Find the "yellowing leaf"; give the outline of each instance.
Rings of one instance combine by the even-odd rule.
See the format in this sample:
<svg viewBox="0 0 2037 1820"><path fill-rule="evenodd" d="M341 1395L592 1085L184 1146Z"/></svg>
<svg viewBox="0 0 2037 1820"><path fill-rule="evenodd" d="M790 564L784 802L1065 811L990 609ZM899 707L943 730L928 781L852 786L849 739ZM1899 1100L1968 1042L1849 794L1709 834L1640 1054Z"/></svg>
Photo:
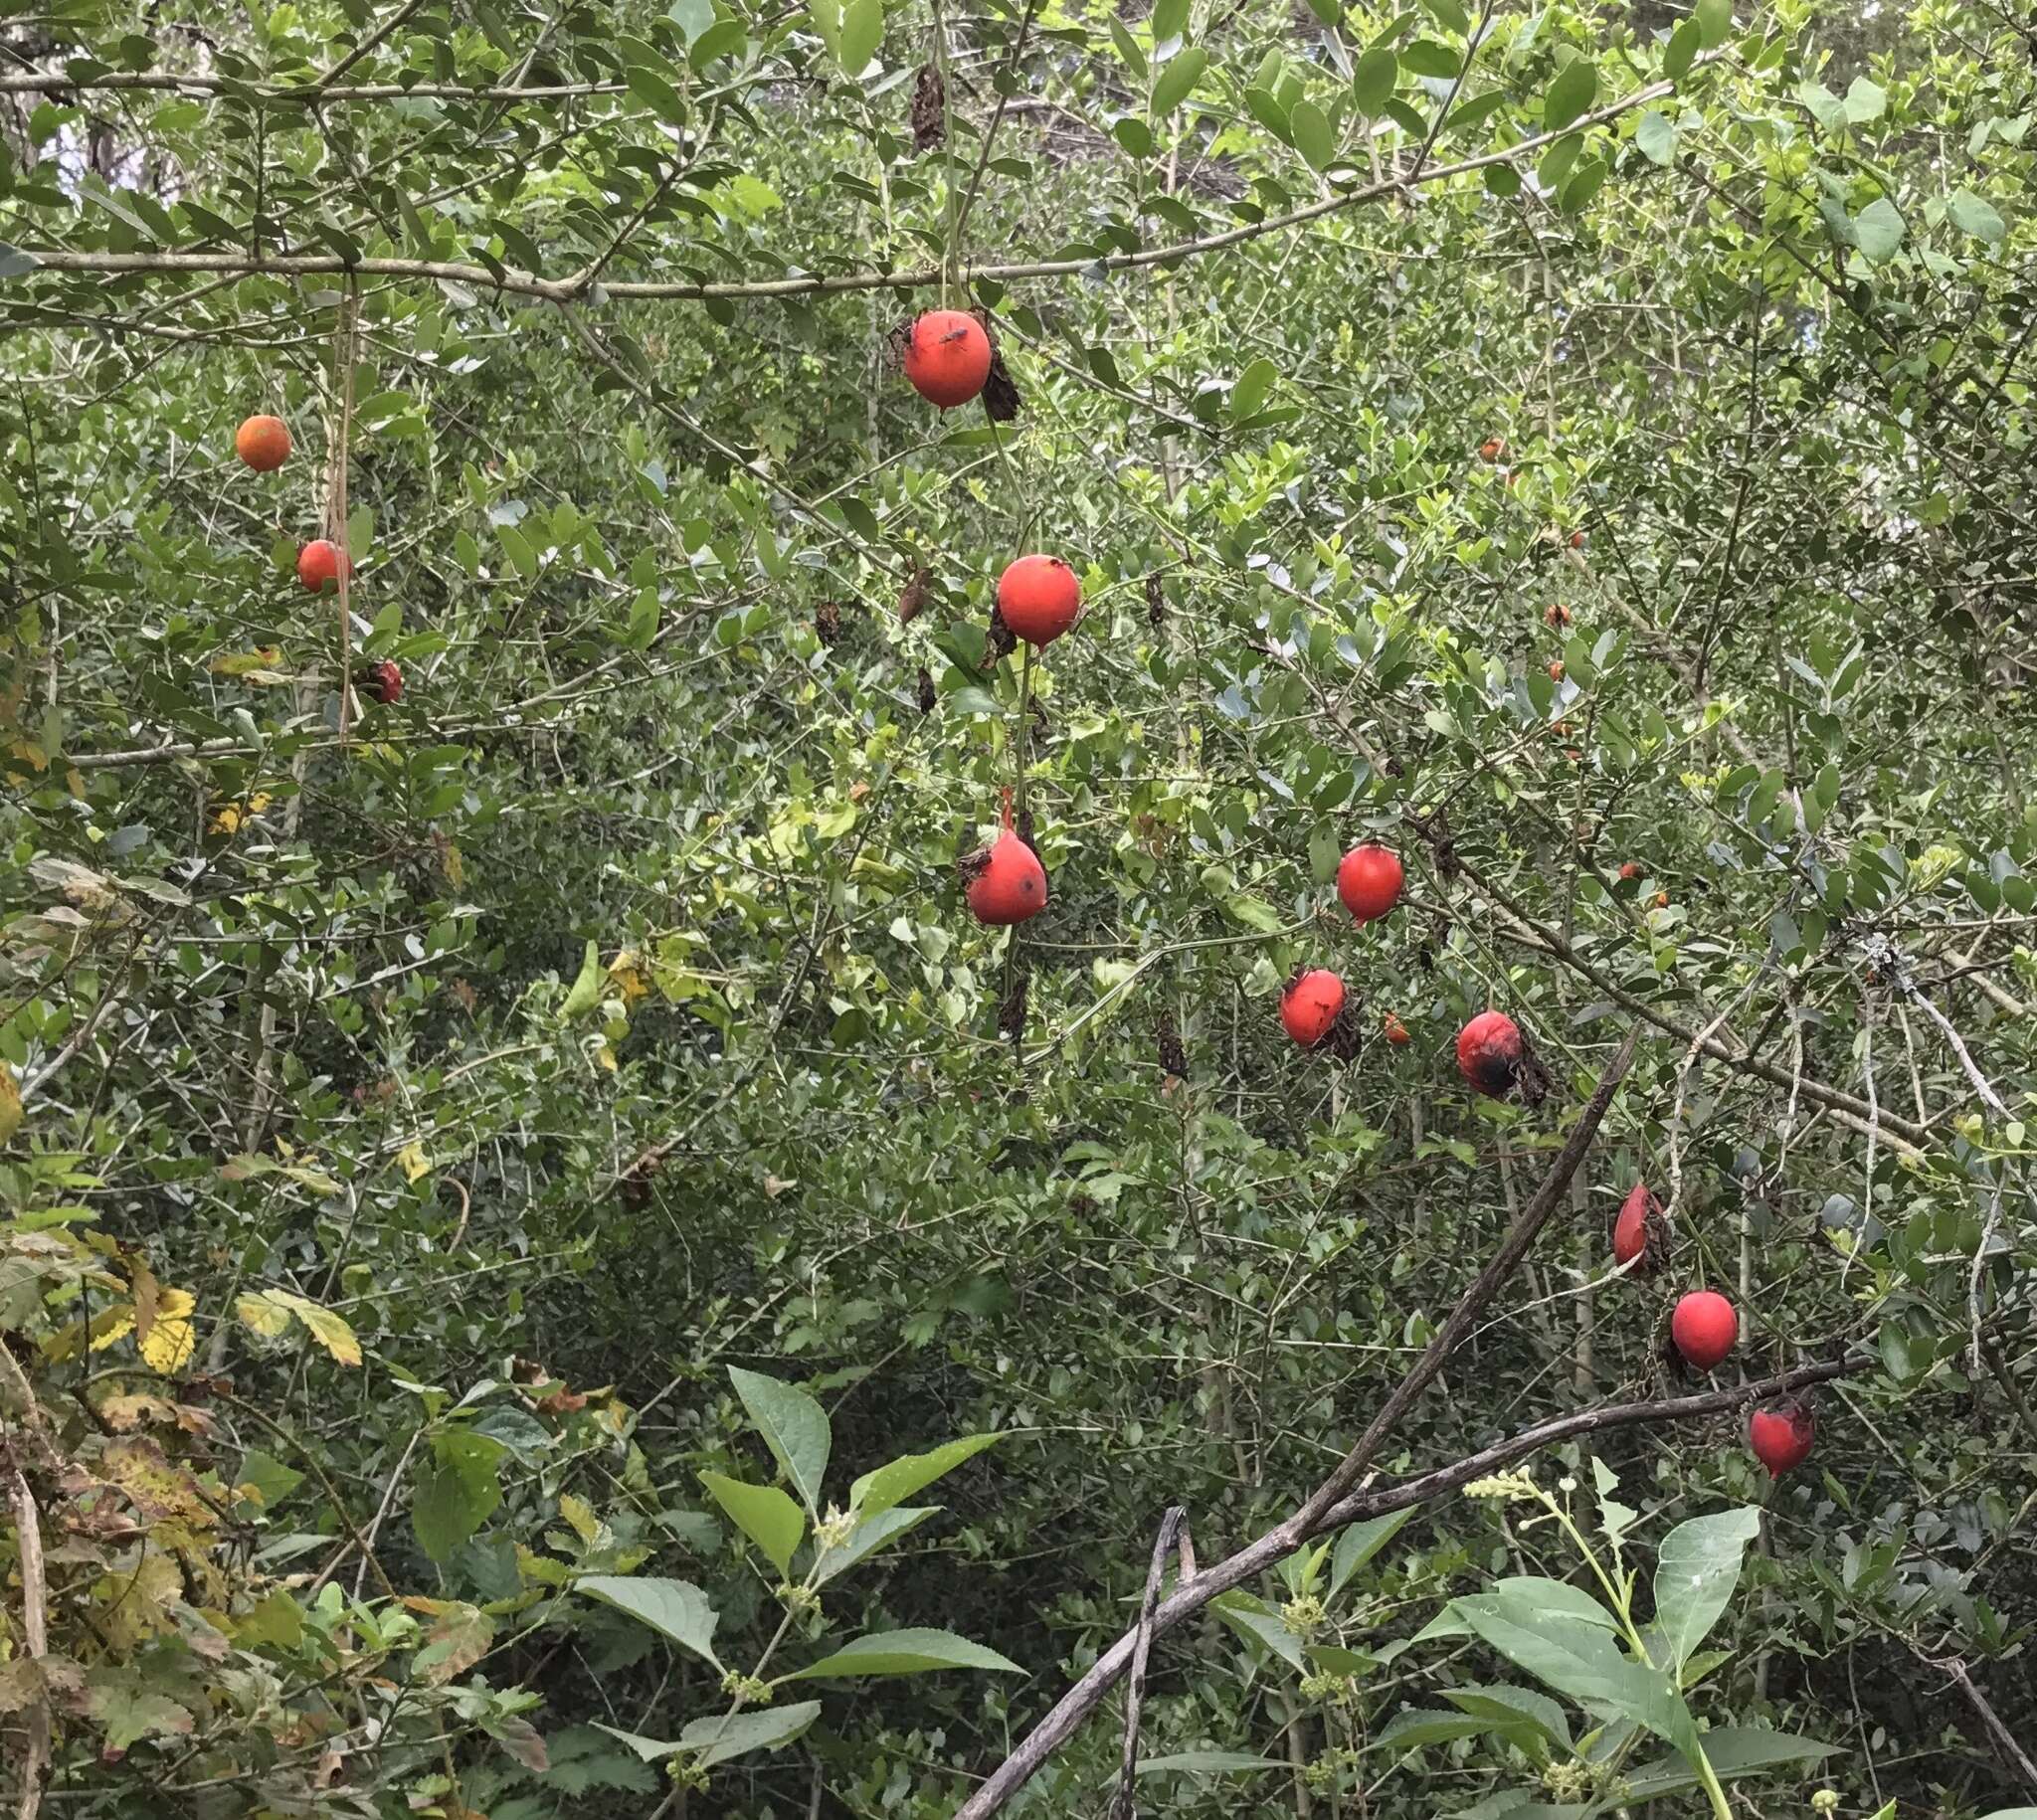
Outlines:
<svg viewBox="0 0 2037 1820"><path fill-rule="evenodd" d="M10 1066L0 1061L0 1145L6 1144L23 1123L24 1111L20 1089Z"/></svg>
<svg viewBox="0 0 2037 1820"><path fill-rule="evenodd" d="M624 949L610 965L608 972L626 1005L632 1005L648 995L651 989L644 971L644 958L636 949Z"/></svg>
<svg viewBox="0 0 2037 1820"><path fill-rule="evenodd" d="M598 1521L590 1505L580 1497L567 1493L560 1497L560 1512L584 1544L593 1545L600 1529Z"/></svg>
<svg viewBox="0 0 2037 1820"><path fill-rule="evenodd" d="M131 1303L124 1303L107 1309L92 1320L89 1345L92 1352L102 1351L124 1337L134 1329L135 1315Z"/></svg>
<svg viewBox="0 0 2037 1820"><path fill-rule="evenodd" d="M138 1342L143 1362L160 1374L167 1375L179 1369L189 1361L195 1348L195 1331L190 1317L195 1307L195 1300L189 1292L164 1287L159 1293L156 1315L147 1335Z"/></svg>
<svg viewBox="0 0 2037 1820"><path fill-rule="evenodd" d="M338 1315L306 1300L294 1303L295 1311L311 1334L335 1361L342 1365L359 1366L362 1363L362 1353L356 1336L348 1324Z"/></svg>
<svg viewBox="0 0 2037 1820"><path fill-rule="evenodd" d="M246 1326L267 1338L278 1338L287 1330L291 1317L289 1308L275 1300L266 1292L250 1292L237 1297L235 1305L236 1313Z"/></svg>
<svg viewBox="0 0 2037 1820"><path fill-rule="evenodd" d="M274 668L280 660L279 646L260 646L249 652L225 654L214 659L210 667L213 673L228 676L246 676L254 671Z"/></svg>
<svg viewBox="0 0 2037 1820"><path fill-rule="evenodd" d="M432 1165L421 1144L414 1141L399 1151L396 1160L409 1182L415 1183L430 1172Z"/></svg>

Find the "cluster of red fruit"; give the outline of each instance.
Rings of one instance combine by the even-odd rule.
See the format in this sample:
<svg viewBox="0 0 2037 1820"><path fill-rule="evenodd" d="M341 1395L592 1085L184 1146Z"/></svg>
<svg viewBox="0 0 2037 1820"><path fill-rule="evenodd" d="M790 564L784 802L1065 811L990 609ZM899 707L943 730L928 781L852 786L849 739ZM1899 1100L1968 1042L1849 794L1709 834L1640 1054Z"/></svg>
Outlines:
<svg viewBox="0 0 2037 1820"><path fill-rule="evenodd" d="M1682 1295L1671 1314L1671 1342L1685 1361L1700 1370L1712 1370L1730 1355L1739 1337L1738 1311L1726 1296L1706 1288ZM1809 1455L1814 1437L1814 1419L1808 1405L1795 1398L1784 1398L1754 1411L1749 1419L1749 1446L1774 1478L1800 1464ZM1651 1246L1659 1253L1663 1245L1660 1204L1644 1183L1637 1183L1623 1201L1613 1227L1612 1248L1616 1264L1643 1270L1649 1267Z"/></svg>
<svg viewBox="0 0 2037 1820"><path fill-rule="evenodd" d="M964 311L941 309L924 312L909 326L903 356L905 375L918 393L944 411L967 403L982 393L993 368L993 348L979 319ZM1041 649L1072 628L1081 609L1081 588L1071 566L1057 556L1034 554L1019 557L1004 570L997 588L997 613L1012 636ZM1009 801L1000 835L985 853L972 857L966 894L970 910L983 924L1002 927L1023 923L1046 907L1049 891L1043 867L1029 843L1012 828Z"/></svg>
<svg viewBox="0 0 2037 1820"><path fill-rule="evenodd" d="M279 469L291 454L292 442L286 425L278 417L263 414L244 419L235 435L236 455L252 470L265 473ZM354 570L350 557L329 539L319 538L304 542L297 556L296 573L301 586L317 595L337 586L342 566L350 580ZM356 689L386 706L400 698L403 685L400 668L393 660L383 659L367 666L355 680Z"/></svg>

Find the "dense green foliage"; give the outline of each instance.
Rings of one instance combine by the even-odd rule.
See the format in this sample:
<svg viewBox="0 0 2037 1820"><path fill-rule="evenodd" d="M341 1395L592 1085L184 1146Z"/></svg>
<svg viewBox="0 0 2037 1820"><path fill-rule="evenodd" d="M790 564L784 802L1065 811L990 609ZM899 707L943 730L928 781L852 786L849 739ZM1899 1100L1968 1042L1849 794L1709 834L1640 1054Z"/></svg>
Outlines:
<svg viewBox="0 0 2037 1820"><path fill-rule="evenodd" d="M1325 1537L1154 1641L1141 1725L1149 1812L1414 1817L1725 1811L1969 1817L2037 1800L2037 1327L2030 1167L2037 982L2037 486L2032 485L2034 36L1995 0L1487 4L1247 9L869 0L114 6L62 0L0 39L0 1726L22 1814L948 1816L1136 1616L1163 1511L1184 1506L1204 1569L1287 1517L1345 1453L1532 1196L1625 1035L1642 1041L1562 1208L1378 1456L1369 1496L1574 1411L1616 1417ZM1706 1283L1735 1298L1741 1341L1714 1387L1827 1366L1809 1462L1771 1483L1745 1446L1746 1399L1641 1420L1620 1410L1706 1388L1664 1346L1675 1297ZM1021 410L934 412L898 372L898 325L941 300L986 311ZM1009 791L1047 868L1048 910L1009 933L973 921L956 863L994 834ZM998 574L1027 549L1074 565L1085 616L1037 657L987 637ZM1103 1812L1119 1769L1117 1693L1012 1803L1041 1817ZM1554 1080L1542 1105L1469 1093L1452 1039L1490 1006L1520 1020ZM1398 908L1357 928L1332 885L1341 853L1370 838L1406 861ZM1314 965L1343 974L1348 1021L1313 1051L1282 1034L1281 982ZM1651 1272L1613 1272L1612 1215L1641 1180L1666 1203ZM357 565L342 600L298 587L298 545L329 534ZM280 415L295 446L274 473L234 458L246 416Z"/></svg>

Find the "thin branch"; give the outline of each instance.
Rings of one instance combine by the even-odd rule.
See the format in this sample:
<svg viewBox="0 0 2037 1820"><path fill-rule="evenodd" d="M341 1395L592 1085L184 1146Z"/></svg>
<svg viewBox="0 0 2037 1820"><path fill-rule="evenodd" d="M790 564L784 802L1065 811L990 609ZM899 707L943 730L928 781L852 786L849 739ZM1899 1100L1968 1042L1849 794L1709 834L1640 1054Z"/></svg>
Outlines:
<svg viewBox="0 0 2037 1820"><path fill-rule="evenodd" d="M10 1472L10 1497L17 1540L23 1603L23 1636L28 1658L38 1661L47 1655L47 1589L38 1504L24 1474L17 1465ZM44 1771L51 1757L51 1717L47 1692L39 1688L28 1708L25 1725L28 1735L25 1756L18 1767L21 1778L16 1820L36 1820L42 1800Z"/></svg>

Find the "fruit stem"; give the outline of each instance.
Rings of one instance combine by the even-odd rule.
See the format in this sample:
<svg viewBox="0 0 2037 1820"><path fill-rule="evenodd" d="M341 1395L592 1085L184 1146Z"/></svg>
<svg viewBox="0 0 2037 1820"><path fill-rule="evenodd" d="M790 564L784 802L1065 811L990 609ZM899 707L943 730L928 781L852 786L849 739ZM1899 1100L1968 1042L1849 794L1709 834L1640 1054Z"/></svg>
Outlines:
<svg viewBox="0 0 2037 1820"><path fill-rule="evenodd" d="M1016 744L1017 792L1018 812L1021 821L1025 816L1027 803L1027 775L1029 767L1029 738L1031 719L1031 669L1032 645L1024 641L1021 645L1021 666L1018 728Z"/></svg>
<svg viewBox="0 0 2037 1820"><path fill-rule="evenodd" d="M942 153L947 165L944 185L945 245L940 273L940 301L943 308L951 307L951 291L958 259L959 224L955 180L956 170L945 52L945 23L941 0L931 0L932 26L932 60L940 87L943 121Z"/></svg>

